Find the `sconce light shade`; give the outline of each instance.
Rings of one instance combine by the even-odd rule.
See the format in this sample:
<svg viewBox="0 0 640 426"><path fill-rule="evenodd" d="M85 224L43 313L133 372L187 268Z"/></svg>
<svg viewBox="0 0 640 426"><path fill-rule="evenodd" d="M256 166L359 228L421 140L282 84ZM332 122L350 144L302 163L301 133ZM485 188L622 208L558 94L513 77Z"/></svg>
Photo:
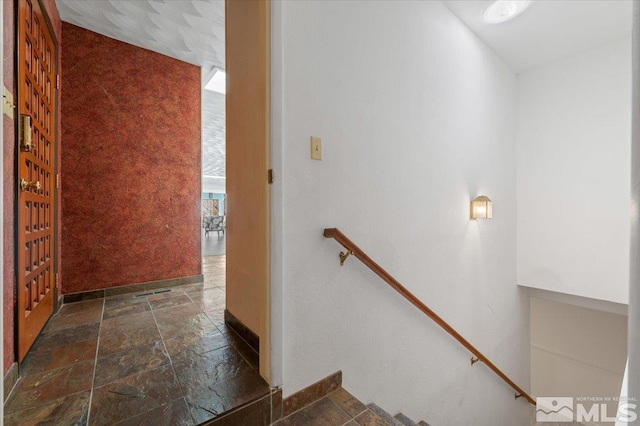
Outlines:
<svg viewBox="0 0 640 426"><path fill-rule="evenodd" d="M475 198L471 203L471 214L470 212L471 219L492 219L492 201L486 196L482 195Z"/></svg>

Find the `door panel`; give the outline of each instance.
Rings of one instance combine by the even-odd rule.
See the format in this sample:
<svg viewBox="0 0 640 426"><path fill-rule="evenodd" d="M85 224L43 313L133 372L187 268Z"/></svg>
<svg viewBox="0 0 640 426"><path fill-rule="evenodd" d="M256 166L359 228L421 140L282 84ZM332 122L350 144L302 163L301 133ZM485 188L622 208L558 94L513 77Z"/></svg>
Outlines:
<svg viewBox="0 0 640 426"><path fill-rule="evenodd" d="M267 179L271 161L270 148L270 2L265 0L251 0L241 1L227 0L225 13L226 23L226 63L227 81L226 104L226 145L227 170L226 183L228 202L226 257L227 310L259 336L260 354L260 373L267 382L271 381L270 289L271 265L270 186Z"/></svg>
<svg viewBox="0 0 640 426"><path fill-rule="evenodd" d="M19 0L18 43L18 81L19 131L18 170L18 245L17 282L18 349L19 361L23 360L29 349L53 312L55 280L54 261L54 246L55 136L56 111L55 106L56 74L56 45L38 0Z"/></svg>

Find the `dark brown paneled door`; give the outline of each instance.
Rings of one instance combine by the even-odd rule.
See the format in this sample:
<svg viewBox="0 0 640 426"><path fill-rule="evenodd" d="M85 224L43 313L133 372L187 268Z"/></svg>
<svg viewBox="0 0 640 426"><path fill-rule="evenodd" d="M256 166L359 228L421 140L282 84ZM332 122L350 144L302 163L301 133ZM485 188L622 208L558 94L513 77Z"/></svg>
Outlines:
<svg viewBox="0 0 640 426"><path fill-rule="evenodd" d="M19 139L18 162L18 244L17 281L18 351L21 362L53 312L55 280L54 261L54 194L55 190L54 147L55 136L56 46L43 9L37 0L19 0L19 12L18 31L19 38L18 67Z"/></svg>

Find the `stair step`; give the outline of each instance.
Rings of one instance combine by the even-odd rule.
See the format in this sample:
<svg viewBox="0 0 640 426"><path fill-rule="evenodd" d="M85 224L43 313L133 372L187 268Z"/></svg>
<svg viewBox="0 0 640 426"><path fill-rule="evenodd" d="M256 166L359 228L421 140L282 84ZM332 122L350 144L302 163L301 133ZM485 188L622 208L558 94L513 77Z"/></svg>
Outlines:
<svg viewBox="0 0 640 426"><path fill-rule="evenodd" d="M398 413L393 417L405 426L418 426L418 424L406 416L402 413Z"/></svg>
<svg viewBox="0 0 640 426"><path fill-rule="evenodd" d="M422 420L423 421L418 422L418 426L430 426L429 424Z"/></svg>
<svg viewBox="0 0 640 426"><path fill-rule="evenodd" d="M355 418L355 425L362 426L395 426L395 424L390 423L385 419L370 409L368 409L360 414ZM351 423L348 423L347 426L355 426Z"/></svg>
<svg viewBox="0 0 640 426"><path fill-rule="evenodd" d="M388 425L393 426L403 426L405 425L384 410L375 404L372 403L368 405L368 408L384 420Z"/></svg>

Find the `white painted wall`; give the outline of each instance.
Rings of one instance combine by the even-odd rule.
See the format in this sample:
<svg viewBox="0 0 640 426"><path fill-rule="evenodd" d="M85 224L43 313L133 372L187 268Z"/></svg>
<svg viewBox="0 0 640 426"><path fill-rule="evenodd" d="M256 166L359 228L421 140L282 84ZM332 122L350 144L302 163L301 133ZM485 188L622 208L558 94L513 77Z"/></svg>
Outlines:
<svg viewBox="0 0 640 426"><path fill-rule="evenodd" d="M401 410L408 416L435 424L511 425L529 423L532 410L523 399L515 401L513 391L481 364L470 367L470 354L356 260L350 259L343 269L338 264L339 244L321 237L324 227L338 227L390 272L468 338L523 388L529 389L529 305L525 290L516 287L515 74L439 2L318 1L282 3L282 63L277 78L282 86L282 142L274 141L275 154L282 156L277 202L282 201L282 241L274 241L274 253L283 252L277 270L282 273L283 315L283 377L285 397L341 368L345 387L365 402L374 401L393 414ZM469 221L469 200L482 193L494 200L494 220ZM323 138L323 162L310 160L309 136Z"/></svg>
<svg viewBox="0 0 640 426"><path fill-rule="evenodd" d="M616 421L615 426L628 426L629 420L630 420L627 416L628 412L626 410L629 406L626 404L630 403L630 397L628 389L628 360L627 362L620 391L620 400L619 398L617 417Z"/></svg>
<svg viewBox="0 0 640 426"><path fill-rule="evenodd" d="M629 228L631 80L630 39L625 39L568 59L518 76L517 183L517 268L518 284L547 290L628 304L629 257Z"/></svg>
<svg viewBox="0 0 640 426"><path fill-rule="evenodd" d="M607 397L619 397L624 374L627 355L627 316L568 304L531 297L531 392L536 396ZM614 399L607 403L607 413L610 417L615 415L618 405ZM589 409L591 404L585 402L585 408Z"/></svg>
<svg viewBox="0 0 640 426"><path fill-rule="evenodd" d="M630 258L634 260L630 266L629 328L628 394L631 398L640 396L640 265L640 257L640 6L639 2L634 2L633 19L634 30L633 35L633 56L632 60L633 66L633 82L632 86L633 92L633 114L632 126L633 137L632 160L631 195L631 254Z"/></svg>

